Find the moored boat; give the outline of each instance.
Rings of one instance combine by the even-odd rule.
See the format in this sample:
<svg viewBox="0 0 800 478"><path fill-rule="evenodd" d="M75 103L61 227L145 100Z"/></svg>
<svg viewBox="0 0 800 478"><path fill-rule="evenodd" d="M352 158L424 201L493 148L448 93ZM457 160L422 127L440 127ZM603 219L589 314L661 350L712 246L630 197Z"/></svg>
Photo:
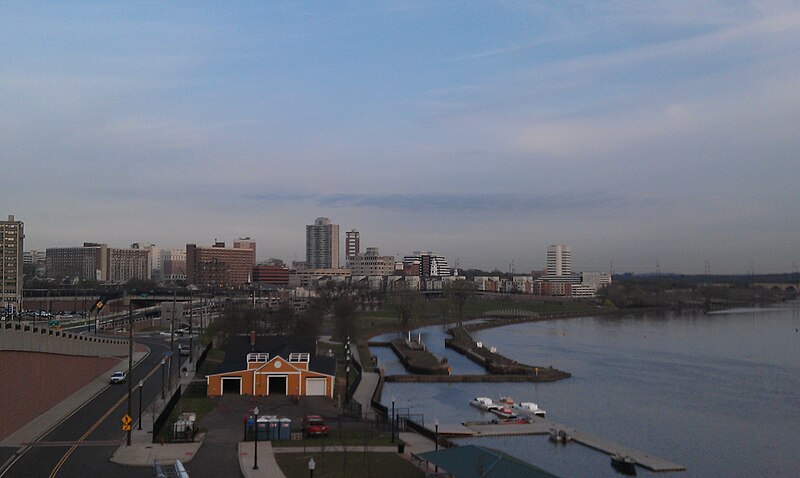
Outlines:
<svg viewBox="0 0 800 478"><path fill-rule="evenodd" d="M517 417L517 413L509 406L502 406L504 407L499 407L488 410L501 418L508 419L513 419Z"/></svg>
<svg viewBox="0 0 800 478"><path fill-rule="evenodd" d="M491 411L500 408L499 404L495 404L491 398L485 397L477 397L470 400L469 404L475 407L485 411Z"/></svg>
<svg viewBox="0 0 800 478"><path fill-rule="evenodd" d="M635 467L636 461L632 458L630 456L619 453L611 454L611 464L614 469L623 474L630 476L636 476L636 471Z"/></svg>
<svg viewBox="0 0 800 478"><path fill-rule="evenodd" d="M533 414L533 415L541 417L546 417L546 411L538 407L537 403L531 402L522 402L515 405L514 407L522 411Z"/></svg>
<svg viewBox="0 0 800 478"><path fill-rule="evenodd" d="M554 429L550 429L550 440L557 443L562 443L566 444L572 440L572 438L566 431L562 429L558 430Z"/></svg>

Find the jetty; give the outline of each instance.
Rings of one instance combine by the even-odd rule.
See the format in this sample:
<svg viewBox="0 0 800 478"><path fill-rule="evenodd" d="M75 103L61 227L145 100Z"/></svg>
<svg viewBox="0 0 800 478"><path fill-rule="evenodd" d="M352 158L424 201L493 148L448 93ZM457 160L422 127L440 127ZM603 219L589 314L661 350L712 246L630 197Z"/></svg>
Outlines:
<svg viewBox="0 0 800 478"><path fill-rule="evenodd" d="M610 455L619 454L631 457L638 465L654 472L662 472L685 471L685 467L654 455L585 433L575 428L546 418L536 417L521 410L516 411L529 417L531 423L521 424L509 424L490 422L465 422L460 425L442 425L439 429L439 434L444 437L461 438L469 436L476 437L516 436L531 435L549 435L552 430L562 430L571 438L573 443L577 443Z"/></svg>

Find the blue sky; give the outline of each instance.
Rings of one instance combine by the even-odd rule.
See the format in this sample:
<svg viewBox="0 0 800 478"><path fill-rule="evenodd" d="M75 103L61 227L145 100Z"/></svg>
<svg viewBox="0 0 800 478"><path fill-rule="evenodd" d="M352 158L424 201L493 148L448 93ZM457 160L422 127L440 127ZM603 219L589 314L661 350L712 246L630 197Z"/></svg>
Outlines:
<svg viewBox="0 0 800 478"><path fill-rule="evenodd" d="M542 269L548 243L572 245L575 268L587 270L650 271L702 272L706 260L714 273L788 271L800 260L800 157L800 5L796 2L450 2L404 1L398 2L206 2L5 2L0 8L0 214L14 214L26 223L26 248L42 248L96 241L119 247L140 241L171 247L251 236L258 242L259 258L304 259L304 226L325 215L344 230L360 229L363 246L377 246L387 255L434 249L462 267Z"/></svg>

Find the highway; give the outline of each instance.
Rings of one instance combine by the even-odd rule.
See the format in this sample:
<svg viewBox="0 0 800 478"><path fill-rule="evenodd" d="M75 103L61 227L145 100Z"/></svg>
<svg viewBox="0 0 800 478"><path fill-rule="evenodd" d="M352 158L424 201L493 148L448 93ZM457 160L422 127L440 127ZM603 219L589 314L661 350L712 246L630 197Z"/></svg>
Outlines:
<svg viewBox="0 0 800 478"><path fill-rule="evenodd" d="M38 441L32 444L1 474L0 478L59 477L86 477L105 476L119 478L153 476L150 468L137 468L113 464L109 461L116 448L125 441L125 433L121 428L121 420L127 411L127 384L107 386L96 396L51 430ZM164 352L169 351L169 336L148 335L135 336L135 341L149 347L150 354L136 366L128 379L133 385L131 412L135 425L139 408L139 380L145 380L142 392L144 410L161 392L161 362ZM122 362L120 369L127 368L127 363Z"/></svg>

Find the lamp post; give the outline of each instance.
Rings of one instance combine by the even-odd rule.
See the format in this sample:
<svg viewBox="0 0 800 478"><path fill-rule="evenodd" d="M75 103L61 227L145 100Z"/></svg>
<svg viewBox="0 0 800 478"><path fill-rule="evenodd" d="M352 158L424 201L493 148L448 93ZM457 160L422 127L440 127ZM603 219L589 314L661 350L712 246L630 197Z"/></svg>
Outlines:
<svg viewBox="0 0 800 478"><path fill-rule="evenodd" d="M162 358L161 365L161 382L162 380L161 395L163 401L165 398L165 377L164 372L166 360L165 358Z"/></svg>
<svg viewBox="0 0 800 478"><path fill-rule="evenodd" d="M142 389L144 384L143 380L140 380L139 385L139 417L137 430L142 430L141 422L142 420Z"/></svg>
<svg viewBox="0 0 800 478"><path fill-rule="evenodd" d="M349 377L350 369L349 362L346 368L346 379L345 400L345 404L349 403L348 402L349 394Z"/></svg>
<svg viewBox="0 0 800 478"><path fill-rule="evenodd" d="M311 458L308 463L309 477L312 478L313 478L313 474L316 466L316 464L313 458Z"/></svg>
<svg viewBox="0 0 800 478"><path fill-rule="evenodd" d="M258 418L259 410L257 406L253 409L254 417L254 464L253 469L258 471L258 453L257 455L258 449Z"/></svg>
<svg viewBox="0 0 800 478"><path fill-rule="evenodd" d="M394 443L395 441L394 426L395 428L395 398L393 395L391 398L392 411L391 432L391 443Z"/></svg>
<svg viewBox="0 0 800 478"><path fill-rule="evenodd" d="M434 422L435 430L435 451L439 451L438 450L439 422L437 417ZM435 472L438 473L438 464L436 464L435 467Z"/></svg>

